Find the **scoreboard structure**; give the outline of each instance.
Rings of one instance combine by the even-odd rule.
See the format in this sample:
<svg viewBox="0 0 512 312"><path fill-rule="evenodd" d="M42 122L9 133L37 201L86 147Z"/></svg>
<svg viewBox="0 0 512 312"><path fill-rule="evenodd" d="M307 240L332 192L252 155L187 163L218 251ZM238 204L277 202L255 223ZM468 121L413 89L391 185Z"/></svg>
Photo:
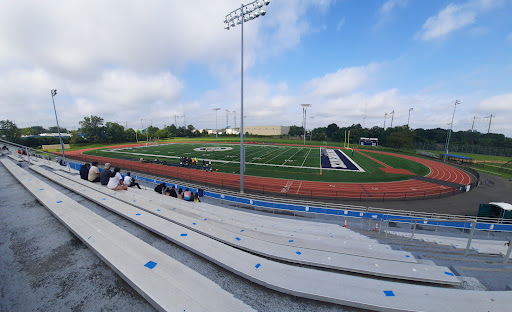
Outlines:
<svg viewBox="0 0 512 312"><path fill-rule="evenodd" d="M378 138L369 138L361 137L360 140L359 144L365 146L378 146Z"/></svg>

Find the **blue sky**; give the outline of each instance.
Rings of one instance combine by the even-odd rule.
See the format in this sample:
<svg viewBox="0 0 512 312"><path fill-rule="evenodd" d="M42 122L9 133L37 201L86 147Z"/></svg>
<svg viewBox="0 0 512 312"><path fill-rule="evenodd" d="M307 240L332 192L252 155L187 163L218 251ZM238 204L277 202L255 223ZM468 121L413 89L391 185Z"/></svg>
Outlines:
<svg viewBox="0 0 512 312"><path fill-rule="evenodd" d="M265 9L268 14L244 24L244 53L245 81L244 104L245 125L300 125L302 118L301 102L314 104L308 110L308 128L328 125L333 122L343 126L359 123L367 127L384 126L385 114L394 111L393 126L406 124L411 107L410 127L415 128L449 128L455 100L459 100L453 125L455 130L469 130L475 117L474 129L487 133L489 115L493 115L491 131L512 136L512 1L507 0L425 1L401 0L378 1L334 0L273 0ZM158 0L138 1L75 1L53 0L50 7L46 1L31 0L21 1L5 0L0 3L0 118L13 120L21 127L40 125L47 127L55 125L50 89L57 88L56 103L62 126L75 130L80 120L91 114L135 128L151 123L159 127L173 123L177 115L178 124L192 124L197 128L215 128L215 107L222 108L218 113L218 126L226 127L226 110L229 110L227 123L232 127L240 124L240 26L224 31L223 16L240 6L240 1L170 1ZM390 126L392 115L388 115L385 126Z"/></svg>

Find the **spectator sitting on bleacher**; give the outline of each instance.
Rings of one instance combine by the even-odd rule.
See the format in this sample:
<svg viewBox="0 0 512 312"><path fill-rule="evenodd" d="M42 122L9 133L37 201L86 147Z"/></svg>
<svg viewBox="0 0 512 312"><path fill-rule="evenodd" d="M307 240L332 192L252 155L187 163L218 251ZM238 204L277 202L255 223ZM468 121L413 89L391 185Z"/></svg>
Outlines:
<svg viewBox="0 0 512 312"><path fill-rule="evenodd" d="M96 161L92 162L92 165L89 170L88 175L88 180L91 182L100 182L100 172L98 168L98 163L99 162Z"/></svg>
<svg viewBox="0 0 512 312"><path fill-rule="evenodd" d="M80 175L81 179L86 180L88 180L88 174L90 166L90 165L91 164L87 163L81 166L79 173L80 171Z"/></svg>
<svg viewBox="0 0 512 312"><path fill-rule="evenodd" d="M169 195L172 197L177 198L177 195L176 190L174 184L171 188L170 190L169 188Z"/></svg>
<svg viewBox="0 0 512 312"><path fill-rule="evenodd" d="M125 186L130 187L137 186L139 190L140 189L141 189L140 185L137 183L136 183L134 178L132 177L131 176L130 172L127 172L126 177L125 175L124 182Z"/></svg>
<svg viewBox="0 0 512 312"><path fill-rule="evenodd" d="M183 199L184 197L183 192L181 188L179 188L177 194L177 198L179 199Z"/></svg>
<svg viewBox="0 0 512 312"><path fill-rule="evenodd" d="M124 185L122 176L120 173L120 168L116 167L112 173L110 175L109 181L107 185L108 188L114 190L127 190L127 186Z"/></svg>
<svg viewBox="0 0 512 312"><path fill-rule="evenodd" d="M165 183L163 181L162 183L156 186L154 190L156 190L154 191L161 194L165 194L167 190L167 187Z"/></svg>
<svg viewBox="0 0 512 312"><path fill-rule="evenodd" d="M193 200L192 194L189 190L188 187L183 194L184 200L189 201Z"/></svg>
<svg viewBox="0 0 512 312"><path fill-rule="evenodd" d="M100 181L102 185L107 185L109 181L110 175L112 173L110 169L111 165L110 163L106 163L103 170L101 171L100 176Z"/></svg>
<svg viewBox="0 0 512 312"><path fill-rule="evenodd" d="M194 202L200 202L199 195L198 191L197 193L194 193Z"/></svg>

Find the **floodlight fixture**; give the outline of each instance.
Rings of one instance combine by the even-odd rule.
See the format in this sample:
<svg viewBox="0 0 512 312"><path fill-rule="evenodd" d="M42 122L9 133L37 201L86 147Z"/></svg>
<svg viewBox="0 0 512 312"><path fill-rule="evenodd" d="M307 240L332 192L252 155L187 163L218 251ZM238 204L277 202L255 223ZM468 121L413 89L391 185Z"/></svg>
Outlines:
<svg viewBox="0 0 512 312"><path fill-rule="evenodd" d="M236 20L236 24L241 25L241 107L240 114L241 118L240 129L240 193L244 193L244 182L245 160L244 139L243 124L244 120L243 99L243 59L243 24L260 16L264 16L267 12L261 9L264 5L269 5L270 1L268 0L255 0L246 5L242 4L241 7L229 13L225 18L225 23L229 25L223 27L228 30L236 26L234 20ZM233 20L228 21L230 17L234 17Z"/></svg>

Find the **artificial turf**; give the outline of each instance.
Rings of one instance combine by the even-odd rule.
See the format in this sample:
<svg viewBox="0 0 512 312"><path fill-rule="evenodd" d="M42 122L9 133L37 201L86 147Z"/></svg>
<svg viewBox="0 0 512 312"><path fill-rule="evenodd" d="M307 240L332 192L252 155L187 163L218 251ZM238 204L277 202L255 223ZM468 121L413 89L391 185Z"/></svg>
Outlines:
<svg viewBox="0 0 512 312"><path fill-rule="evenodd" d="M320 148L308 146L289 146L249 144L244 146L246 155L246 175L302 180L332 182L383 182L404 180L409 178L409 176L397 174L388 174L379 169L381 165L370 159L358 153L352 153L348 150L344 150L345 154L358 164L366 172L356 172L320 169ZM156 159L179 164L179 157L188 157L197 158L200 166L204 158L207 162L211 159L214 170L222 172L238 174L240 169L240 148L238 144L220 143L174 143L122 149L118 150L105 149L83 152L90 155L137 160L141 158L152 161ZM371 156L395 168L406 169L420 175L428 174L428 168L421 164L408 160L391 156L371 153ZM231 149L223 151L212 151L212 147L227 147ZM195 148L207 147L211 151L194 151Z"/></svg>

